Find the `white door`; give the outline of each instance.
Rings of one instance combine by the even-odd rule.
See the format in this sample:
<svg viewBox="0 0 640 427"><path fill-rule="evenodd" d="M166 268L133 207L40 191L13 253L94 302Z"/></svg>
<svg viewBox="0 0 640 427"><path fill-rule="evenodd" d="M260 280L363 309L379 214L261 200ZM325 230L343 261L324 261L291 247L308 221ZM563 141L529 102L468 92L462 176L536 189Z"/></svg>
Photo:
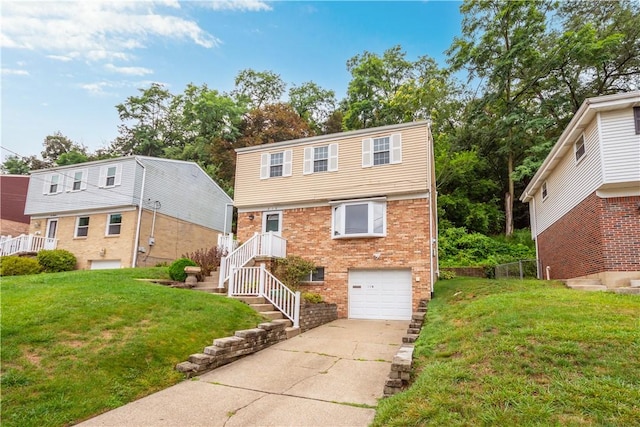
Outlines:
<svg viewBox="0 0 640 427"><path fill-rule="evenodd" d="M349 270L349 318L362 319L410 320L412 313L412 280L410 268L401 270Z"/></svg>
<svg viewBox="0 0 640 427"><path fill-rule="evenodd" d="M280 237L282 230L282 212L278 211L267 211L263 213L263 223L262 225L263 233L272 232Z"/></svg>
<svg viewBox="0 0 640 427"><path fill-rule="evenodd" d="M47 225L46 236L47 238L52 239L56 238L57 230L58 219L52 218L48 220Z"/></svg>
<svg viewBox="0 0 640 427"><path fill-rule="evenodd" d="M121 268L121 261L119 260L92 260L91 263L90 268L91 270L108 269L114 269Z"/></svg>

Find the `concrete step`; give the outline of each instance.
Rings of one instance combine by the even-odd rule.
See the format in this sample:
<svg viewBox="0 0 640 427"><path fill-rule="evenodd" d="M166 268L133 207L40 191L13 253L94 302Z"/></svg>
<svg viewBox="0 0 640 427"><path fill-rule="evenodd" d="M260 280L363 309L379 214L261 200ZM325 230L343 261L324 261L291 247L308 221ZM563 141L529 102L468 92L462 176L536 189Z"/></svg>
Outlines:
<svg viewBox="0 0 640 427"><path fill-rule="evenodd" d="M621 287L612 289L613 292L620 294L625 294L640 295L640 287L631 286L629 287Z"/></svg>
<svg viewBox="0 0 640 427"><path fill-rule="evenodd" d="M237 299L249 305L256 304L263 304L266 302L265 298L261 297L250 297L234 296L233 298Z"/></svg>
<svg viewBox="0 0 640 427"><path fill-rule="evenodd" d="M298 327L288 327L285 329L287 338L288 339L292 338L300 334L300 328Z"/></svg>
<svg viewBox="0 0 640 427"><path fill-rule="evenodd" d="M284 318L283 314L279 311L266 311L264 312L260 312L260 314L269 319L274 320L280 319L284 319Z"/></svg>
<svg viewBox="0 0 640 427"><path fill-rule="evenodd" d="M417 334L408 334L402 338L402 342L405 343L413 343L418 339L419 335Z"/></svg>
<svg viewBox="0 0 640 427"><path fill-rule="evenodd" d="M607 287L603 285L600 279L569 279L565 281L566 286L570 288L575 290L588 291L606 291Z"/></svg>
<svg viewBox="0 0 640 427"><path fill-rule="evenodd" d="M264 304L251 304L250 306L255 310L261 313L263 312L274 311L275 307L271 304L266 303Z"/></svg>
<svg viewBox="0 0 640 427"><path fill-rule="evenodd" d="M568 287L574 290L584 291L599 292L607 291L608 289L606 286L602 285L572 285Z"/></svg>

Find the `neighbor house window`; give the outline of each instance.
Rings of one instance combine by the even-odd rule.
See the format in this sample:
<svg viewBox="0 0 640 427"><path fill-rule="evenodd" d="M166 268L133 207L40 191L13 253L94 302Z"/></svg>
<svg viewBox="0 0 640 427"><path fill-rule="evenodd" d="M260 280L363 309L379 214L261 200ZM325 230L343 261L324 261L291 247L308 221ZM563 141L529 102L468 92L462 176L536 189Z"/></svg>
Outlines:
<svg viewBox="0 0 640 427"><path fill-rule="evenodd" d="M121 231L122 215L118 213L119 214L109 214L107 224L107 235L119 235Z"/></svg>
<svg viewBox="0 0 640 427"><path fill-rule="evenodd" d="M324 267L315 267L317 268L306 275L301 279L304 282L323 282L324 280Z"/></svg>
<svg viewBox="0 0 640 427"><path fill-rule="evenodd" d="M576 162L578 162L586 155L585 146L584 136L581 136L575 144L575 154Z"/></svg>
<svg viewBox="0 0 640 427"><path fill-rule="evenodd" d="M364 139L362 142L362 167L367 167L390 164L402 163L402 153L401 134L393 134L388 136Z"/></svg>
<svg viewBox="0 0 640 427"><path fill-rule="evenodd" d="M87 237L88 233L89 223L90 218L88 217L78 217L77 219L75 237Z"/></svg>
<svg viewBox="0 0 640 427"><path fill-rule="evenodd" d="M100 173L100 177L99 186L105 188L117 186L121 184L122 165L118 164L119 165L108 165L101 167Z"/></svg>
<svg viewBox="0 0 640 427"><path fill-rule="evenodd" d="M547 188L547 184L545 181L542 185L542 199L543 201L547 198L548 194Z"/></svg>
<svg viewBox="0 0 640 427"><path fill-rule="evenodd" d="M373 200L355 200L333 205L332 232L332 238L365 237L378 237L386 235L386 201L382 199L377 199Z"/></svg>
<svg viewBox="0 0 640 427"><path fill-rule="evenodd" d="M84 169L80 170L73 171L69 174L69 178L67 182L67 191L76 191L85 190L87 187L87 180L88 170Z"/></svg>
<svg viewBox="0 0 640 427"><path fill-rule="evenodd" d="M303 174L308 174L331 171L338 171L338 144L330 144L328 145L313 147L306 147L304 151L304 167Z"/></svg>
<svg viewBox="0 0 640 427"><path fill-rule="evenodd" d="M261 161L260 178L263 179L275 177L282 177L291 176L292 172L292 150L284 150L284 151L273 153L263 153L261 156Z"/></svg>
<svg viewBox="0 0 640 427"><path fill-rule="evenodd" d="M635 130L635 134L640 135L640 107L635 107L633 108L634 116Z"/></svg>

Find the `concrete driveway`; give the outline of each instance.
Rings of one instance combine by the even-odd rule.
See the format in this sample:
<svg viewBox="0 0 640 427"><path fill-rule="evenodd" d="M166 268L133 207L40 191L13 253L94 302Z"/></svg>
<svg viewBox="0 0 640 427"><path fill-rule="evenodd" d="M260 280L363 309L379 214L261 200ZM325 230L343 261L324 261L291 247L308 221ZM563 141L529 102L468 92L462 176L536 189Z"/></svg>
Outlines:
<svg viewBox="0 0 640 427"><path fill-rule="evenodd" d="M385 381L389 373L392 359L401 346L409 321L382 321L341 319L314 329L196 378L184 381L174 386L84 422L82 426L346 426L367 426L373 419L378 399L382 397Z"/></svg>

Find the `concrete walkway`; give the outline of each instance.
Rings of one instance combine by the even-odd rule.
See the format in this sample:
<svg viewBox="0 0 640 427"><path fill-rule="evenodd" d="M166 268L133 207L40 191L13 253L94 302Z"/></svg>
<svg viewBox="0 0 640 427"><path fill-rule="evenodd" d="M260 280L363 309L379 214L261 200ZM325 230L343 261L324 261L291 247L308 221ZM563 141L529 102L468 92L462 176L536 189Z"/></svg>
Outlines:
<svg viewBox="0 0 640 427"><path fill-rule="evenodd" d="M341 426L366 426L373 420L378 399L382 397L383 389L393 358L401 344L409 321L374 321L341 319L327 324L193 379L184 381L174 386L84 422L82 426Z"/></svg>

